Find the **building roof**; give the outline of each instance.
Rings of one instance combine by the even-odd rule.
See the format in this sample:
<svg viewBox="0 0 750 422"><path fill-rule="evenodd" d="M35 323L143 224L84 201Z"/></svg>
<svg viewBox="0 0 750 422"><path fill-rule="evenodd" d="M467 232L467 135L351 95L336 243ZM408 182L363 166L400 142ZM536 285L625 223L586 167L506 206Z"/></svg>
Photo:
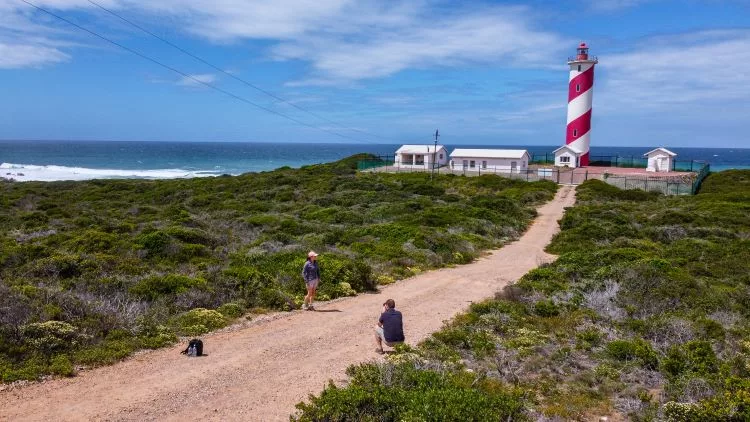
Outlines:
<svg viewBox="0 0 750 422"><path fill-rule="evenodd" d="M561 150L566 149L572 152L577 155L583 154L582 153L582 152L577 150L569 145L564 145L554 150L553 153L554 154Z"/></svg>
<svg viewBox="0 0 750 422"><path fill-rule="evenodd" d="M454 149L450 155L453 157L463 157L486 158L504 158L521 159L524 155L528 155L527 150L514 150L492 149Z"/></svg>
<svg viewBox="0 0 750 422"><path fill-rule="evenodd" d="M426 154L436 152L434 145L402 145L396 152L396 154L406 153L409 154ZM437 151L445 148L444 146L437 144Z"/></svg>
<svg viewBox="0 0 750 422"><path fill-rule="evenodd" d="M655 152L663 152L672 157L676 156L677 154L671 151L670 151L663 147L659 147L644 154L643 156L647 156Z"/></svg>

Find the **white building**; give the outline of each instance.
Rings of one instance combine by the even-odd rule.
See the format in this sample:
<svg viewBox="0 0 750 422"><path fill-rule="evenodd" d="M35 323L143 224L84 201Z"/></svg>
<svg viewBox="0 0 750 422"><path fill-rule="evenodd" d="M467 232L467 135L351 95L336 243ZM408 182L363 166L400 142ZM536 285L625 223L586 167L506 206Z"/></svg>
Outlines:
<svg viewBox="0 0 750 422"><path fill-rule="evenodd" d="M579 167L580 163L580 157L584 154L581 152L568 145L565 145L553 151L555 158L555 166L560 167L566 167L575 168Z"/></svg>
<svg viewBox="0 0 750 422"><path fill-rule="evenodd" d="M525 150L478 149L456 149L451 153L450 167L455 170L481 171L509 173L519 173L527 169L530 158L530 154Z"/></svg>
<svg viewBox="0 0 750 422"><path fill-rule="evenodd" d="M441 145L437 145L437 149L434 145L402 145L395 153L395 161L394 166L398 167L419 168L430 169L434 158L437 167L446 165L448 161L448 156L446 148Z"/></svg>
<svg viewBox="0 0 750 422"><path fill-rule="evenodd" d="M644 157L647 157L647 166L646 170L649 172L668 172L673 168L674 158L677 154L662 147L660 147L644 154Z"/></svg>

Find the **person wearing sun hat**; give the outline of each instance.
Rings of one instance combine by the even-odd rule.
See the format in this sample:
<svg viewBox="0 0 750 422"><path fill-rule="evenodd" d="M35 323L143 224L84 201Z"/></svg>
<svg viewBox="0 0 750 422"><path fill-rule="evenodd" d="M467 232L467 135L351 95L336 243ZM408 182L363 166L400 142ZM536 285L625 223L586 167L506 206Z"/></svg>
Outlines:
<svg viewBox="0 0 750 422"><path fill-rule="evenodd" d="M318 285L320 281L320 272L317 261L318 254L314 251L310 251L307 256L307 260L303 267L302 275L306 285L307 291L302 308L304 310L314 310L313 303Z"/></svg>

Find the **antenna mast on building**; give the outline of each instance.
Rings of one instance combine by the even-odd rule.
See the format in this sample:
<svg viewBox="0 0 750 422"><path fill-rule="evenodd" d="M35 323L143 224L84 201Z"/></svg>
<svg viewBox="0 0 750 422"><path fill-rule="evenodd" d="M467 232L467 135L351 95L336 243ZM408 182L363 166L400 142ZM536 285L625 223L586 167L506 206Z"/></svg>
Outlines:
<svg viewBox="0 0 750 422"><path fill-rule="evenodd" d="M439 136L439 131L437 128L434 135L435 140L434 142L435 146L434 146L432 163L431 178L432 179L434 175L434 173L436 162L436 155L438 139L440 135Z"/></svg>

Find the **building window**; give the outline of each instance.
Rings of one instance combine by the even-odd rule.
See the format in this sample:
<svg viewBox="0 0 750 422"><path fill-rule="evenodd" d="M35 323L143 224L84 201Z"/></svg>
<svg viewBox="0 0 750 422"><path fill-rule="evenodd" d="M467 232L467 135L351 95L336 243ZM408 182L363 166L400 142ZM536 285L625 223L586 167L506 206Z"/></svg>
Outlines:
<svg viewBox="0 0 750 422"><path fill-rule="evenodd" d="M439 154L439 159L442 160L443 158L443 154L441 154L443 153Z"/></svg>
<svg viewBox="0 0 750 422"><path fill-rule="evenodd" d="M566 164L570 163L570 157L568 156L561 156L559 159L560 163L562 163Z"/></svg>
<svg viewBox="0 0 750 422"><path fill-rule="evenodd" d="M579 63L578 68L578 72L581 72L582 67L581 66Z"/></svg>
<svg viewBox="0 0 750 422"><path fill-rule="evenodd" d="M573 134L574 137L577 137L577 129L574 129Z"/></svg>
<svg viewBox="0 0 750 422"><path fill-rule="evenodd" d="M580 84L577 84L576 87L576 92L580 92Z"/></svg>
<svg viewBox="0 0 750 422"><path fill-rule="evenodd" d="M476 164L474 160L471 160L470 163L470 168L475 168L476 166Z"/></svg>
<svg viewBox="0 0 750 422"><path fill-rule="evenodd" d="M485 169L487 168L487 161L482 161L482 168Z"/></svg>

